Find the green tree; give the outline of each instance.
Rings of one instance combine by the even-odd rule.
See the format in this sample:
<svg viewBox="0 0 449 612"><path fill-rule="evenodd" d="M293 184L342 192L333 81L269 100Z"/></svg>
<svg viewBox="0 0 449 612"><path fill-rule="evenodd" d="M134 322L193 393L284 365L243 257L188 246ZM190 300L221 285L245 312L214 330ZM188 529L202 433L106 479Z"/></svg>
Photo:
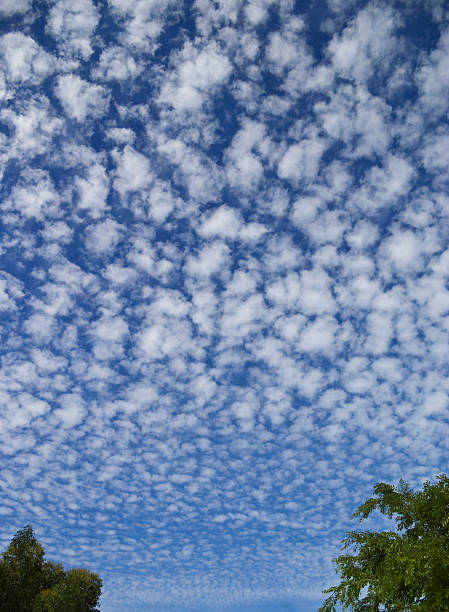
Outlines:
<svg viewBox="0 0 449 612"><path fill-rule="evenodd" d="M416 610L430 612L447 612L449 608L449 477L441 474L433 485L429 480L424 483L422 490L413 491L402 479L398 488L388 484L378 483L374 488L375 495L360 506L353 516L363 522L375 509L396 521L397 530L380 532L366 531L351 531L343 541L343 549L353 548L356 554L344 554L335 559L337 570L341 575L341 583L323 592L330 594L318 612L334 612L340 609L356 612L411 612Z"/></svg>
<svg viewBox="0 0 449 612"><path fill-rule="evenodd" d="M50 588L54 586L62 581L64 581L66 577L66 573L61 563L56 563L48 561L45 561L42 568L43 574L43 586L46 588Z"/></svg>
<svg viewBox="0 0 449 612"><path fill-rule="evenodd" d="M45 585L44 558L44 549L34 536L33 529L29 525L17 532L6 550L3 554L0 562L1 588L1 596L0 611L5 612L16 612L20 610L24 612L31 610L32 601L37 594Z"/></svg>
<svg viewBox="0 0 449 612"><path fill-rule="evenodd" d="M0 560L0 612L94 612L101 593L102 581L97 574L84 569L73 569L66 572L60 563L55 563L45 560L43 547L35 538L31 526L27 526L16 534Z"/></svg>
<svg viewBox="0 0 449 612"><path fill-rule="evenodd" d="M67 574L64 580L51 588L41 591L35 600L34 605L33 612L95 612L101 592L101 588L102 582L98 575L85 569L71 569Z"/></svg>

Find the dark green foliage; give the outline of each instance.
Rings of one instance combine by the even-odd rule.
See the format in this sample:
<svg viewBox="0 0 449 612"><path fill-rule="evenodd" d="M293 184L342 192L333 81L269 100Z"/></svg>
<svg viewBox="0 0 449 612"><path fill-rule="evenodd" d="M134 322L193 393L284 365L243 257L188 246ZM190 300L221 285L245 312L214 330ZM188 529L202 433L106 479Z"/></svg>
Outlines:
<svg viewBox="0 0 449 612"><path fill-rule="evenodd" d="M81 594L85 607L82 609L90 612L95 608L101 593L102 582L98 575L85 569L71 569L67 574L66 582L68 590L72 593Z"/></svg>
<svg viewBox="0 0 449 612"><path fill-rule="evenodd" d="M92 612L94 611L101 593L101 580L98 575L83 569L75 569L68 571L64 581L60 582L51 588L41 591L35 600L35 606L32 612Z"/></svg>
<svg viewBox="0 0 449 612"><path fill-rule="evenodd" d="M441 474L434 485L427 481L421 490L415 492L401 480L399 488L383 483L377 484L374 489L375 496L362 504L353 516L363 521L375 510L396 521L398 531L371 532L349 532L343 542L343 549L353 548L356 554L345 554L335 559L341 578L340 584L323 592L331 594L318 612L334 612L340 609L354 611L376 612L380 611L395 612L449 612L449 478Z"/></svg>
<svg viewBox="0 0 449 612"><path fill-rule="evenodd" d="M2 568L2 599L0 610L7 612L15 612L19 610L26 612L31 611L33 599L44 586L45 576L43 571L44 553L42 546L35 538L31 527L27 526L16 534L5 552L0 563Z"/></svg>
<svg viewBox="0 0 449 612"><path fill-rule="evenodd" d="M53 563L45 560L43 547L35 538L31 527L27 526L16 534L0 560L0 612L94 612L101 593L101 580L97 574L84 569L74 569L66 572L61 564Z"/></svg>

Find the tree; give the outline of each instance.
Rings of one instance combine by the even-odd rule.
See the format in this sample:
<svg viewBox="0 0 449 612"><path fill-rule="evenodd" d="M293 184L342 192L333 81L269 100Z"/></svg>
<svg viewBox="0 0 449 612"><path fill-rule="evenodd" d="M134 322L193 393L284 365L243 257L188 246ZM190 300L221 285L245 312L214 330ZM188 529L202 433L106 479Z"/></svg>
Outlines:
<svg viewBox="0 0 449 612"><path fill-rule="evenodd" d="M375 497L368 499L352 516L363 521L376 509L391 519L395 517L397 530L380 532L366 531L351 531L343 541L343 549L354 547L356 554L343 554L334 560L341 575L341 583L323 592L332 593L317 612L335 612L340 604L344 610L372 612L411 612L416 610L430 612L447 612L449 608L449 478L445 475L439 475L436 483L425 482L422 489L414 492L402 479L398 488L388 484L378 483L374 488Z"/></svg>
<svg viewBox="0 0 449 612"><path fill-rule="evenodd" d="M100 597L102 582L98 575L85 569L71 569L67 574L66 582L68 589L72 594L76 593L82 595L79 599L83 604L82 612L94 612L96 606Z"/></svg>
<svg viewBox="0 0 449 612"><path fill-rule="evenodd" d="M1 567L1 597L0 610L7 612L13 612L20 610L27 612L31 609L31 603L39 591L43 588L45 580L43 568L44 564L44 550L40 543L35 539L32 529L29 525L17 532L3 555L0 563Z"/></svg>
<svg viewBox="0 0 449 612"><path fill-rule="evenodd" d="M84 569L73 569L66 572L61 563L54 563L45 560L43 547L35 538L31 526L27 526L16 534L0 560L0 612L94 612L101 593L102 581L97 574Z"/></svg>
<svg viewBox="0 0 449 612"><path fill-rule="evenodd" d="M34 602L33 612L96 612L96 606L101 593L101 580L97 574L84 569L72 569L67 572L65 579L49 589L45 589L39 593Z"/></svg>

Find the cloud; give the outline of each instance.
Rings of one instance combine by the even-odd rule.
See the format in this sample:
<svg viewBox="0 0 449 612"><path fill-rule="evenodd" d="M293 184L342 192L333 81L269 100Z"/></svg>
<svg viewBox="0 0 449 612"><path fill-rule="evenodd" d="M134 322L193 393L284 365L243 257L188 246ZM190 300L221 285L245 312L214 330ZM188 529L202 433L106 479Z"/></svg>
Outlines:
<svg viewBox="0 0 449 612"><path fill-rule="evenodd" d="M368 211L377 209L388 206L402 196L406 195L415 172L413 167L405 158L389 154L381 167L373 167L367 174L366 179L359 190L354 194L353 199L354 205Z"/></svg>
<svg viewBox="0 0 449 612"><path fill-rule="evenodd" d="M22 173L20 181L18 181L12 192L10 203L8 207L12 208L25 217L39 217L42 215L54 216L57 212L57 205L59 202L59 196L55 189L48 172L41 170L29 168Z"/></svg>
<svg viewBox="0 0 449 612"><path fill-rule="evenodd" d="M270 35L266 51L266 57L268 61L274 65L276 70L282 70L294 66L298 59L298 46L293 33L303 30L304 25L303 21L297 18L289 22L287 31L281 32L275 32Z"/></svg>
<svg viewBox="0 0 449 612"><path fill-rule="evenodd" d="M396 231L386 243L384 243L388 256L397 270L401 272L411 269L418 269L422 266L421 259L421 246L419 238L411 230L406 231Z"/></svg>
<svg viewBox="0 0 449 612"><path fill-rule="evenodd" d="M85 243L88 250L98 255L112 252L116 246L120 239L120 233L121 227L117 222L112 219L105 219L105 220L87 228Z"/></svg>
<svg viewBox="0 0 449 612"><path fill-rule="evenodd" d="M212 213L209 217L202 225L199 230L200 234L207 238L214 236L218 236L222 238L237 238L240 230L242 222L237 213L233 209L223 206Z"/></svg>
<svg viewBox="0 0 449 612"><path fill-rule="evenodd" d="M447 97L449 90L449 62L448 58L449 46L449 28L442 32L436 49L432 51L428 57L426 57L421 68L417 71L416 78L421 94L421 101L425 110L445 112Z"/></svg>
<svg viewBox="0 0 449 612"><path fill-rule="evenodd" d="M189 311L189 306L185 299L176 291L166 295L162 294L153 304L148 314L147 323L140 332L137 343L144 360L155 360L182 354L190 349L192 344L191 333L191 326L186 317Z"/></svg>
<svg viewBox="0 0 449 612"><path fill-rule="evenodd" d="M16 300L23 297L23 291L22 284L13 276L3 271L2 270L0 277L0 310L15 310L17 307Z"/></svg>
<svg viewBox="0 0 449 612"><path fill-rule="evenodd" d="M245 14L252 26L256 26L262 23L267 19L269 2L257 1L245 6Z"/></svg>
<svg viewBox="0 0 449 612"><path fill-rule="evenodd" d="M89 169L86 177L77 177L75 184L79 196L78 205L81 209L87 209L95 219L100 217L107 205L107 198L109 190L109 180L104 167L99 164L97 164L89 168Z"/></svg>
<svg viewBox="0 0 449 612"><path fill-rule="evenodd" d="M213 44L198 52L188 45L183 49L182 60L178 65L176 77L168 80L162 87L159 99L159 103L172 105L178 111L187 111L199 108L206 100L206 95L222 84L228 79L231 72L231 65L227 57L221 54L215 49Z"/></svg>
<svg viewBox="0 0 449 612"><path fill-rule="evenodd" d="M0 7L0 14L7 17L11 16L18 13L25 13L30 7L30 0L5 0Z"/></svg>
<svg viewBox="0 0 449 612"><path fill-rule="evenodd" d="M231 145L227 151L227 156L229 161L227 171L228 179L230 183L245 192L256 188L263 176L263 160L260 156L266 157L271 144L266 136L264 125L250 120L245 120L242 124L241 128L234 137Z"/></svg>
<svg viewBox="0 0 449 612"><path fill-rule="evenodd" d="M44 50L30 37L18 32L11 32L3 35L0 39L0 54L3 59L7 78L16 84L24 82L34 83L38 83L54 71L56 62L54 58Z"/></svg>
<svg viewBox="0 0 449 612"><path fill-rule="evenodd" d="M157 222L161 223L168 217L175 207L182 207L182 201L173 194L169 186L165 183L161 181L157 181L150 191L148 197L149 212L152 218Z"/></svg>
<svg viewBox="0 0 449 612"><path fill-rule="evenodd" d="M76 75L70 74L59 77L55 88L56 94L62 105L66 114L71 118L79 122L85 121L88 117L95 118L101 117L106 113L109 102L109 93L104 87L97 85L90 84Z"/></svg>
<svg viewBox="0 0 449 612"><path fill-rule="evenodd" d="M306 352L320 352L331 355L334 351L335 334L337 330L337 326L334 319L331 317L322 317L310 322L301 333L298 345L299 350Z"/></svg>
<svg viewBox="0 0 449 612"><path fill-rule="evenodd" d="M117 170L116 177L114 181L114 187L122 197L126 197L129 193L141 191L149 186L152 181L152 174L150 170L150 165L149 161L146 157L129 146L126 146L122 152L115 152L114 156L117 164Z"/></svg>
<svg viewBox="0 0 449 612"><path fill-rule="evenodd" d="M427 169L431 172L438 174L443 178L447 180L447 166L448 156L447 147L449 143L449 134L443 132L426 139L426 145L423 149L422 154L424 164Z"/></svg>
<svg viewBox="0 0 449 612"><path fill-rule="evenodd" d="M37 98L32 98L24 108L20 108L16 111L11 109L3 109L0 116L14 131L14 135L10 141L9 157L21 158L23 155L27 156L42 155L49 152L55 140L64 131L64 123L61 118L57 117L51 108L48 99L44 96Z"/></svg>
<svg viewBox="0 0 449 612"><path fill-rule="evenodd" d="M128 128L110 128L107 133L108 139L118 144L128 144L132 145L135 139L135 134L132 129Z"/></svg>
<svg viewBox="0 0 449 612"><path fill-rule="evenodd" d="M55 332L55 323L52 317L46 314L37 312L29 317L24 324L24 328L25 332L33 336L35 343L39 345L44 342L48 342L52 337Z"/></svg>
<svg viewBox="0 0 449 612"><path fill-rule="evenodd" d="M123 81L137 76L143 70L143 66L139 65L131 54L124 48L119 46L115 46L108 49L103 50L99 60L98 66L93 70L92 74L95 79L107 81Z"/></svg>
<svg viewBox="0 0 449 612"><path fill-rule="evenodd" d="M179 139L172 139L163 141L158 144L158 151L165 155L170 164L177 166L179 169L179 179L176 175L177 182L184 184L187 188L191 198L200 202L215 201L220 193L223 181L221 169L211 159L195 148L188 146Z"/></svg>
<svg viewBox="0 0 449 612"><path fill-rule="evenodd" d="M222 271L228 258L229 250L226 245L219 241L215 241L209 245L204 246L204 247L196 257L192 255L188 257L186 267L188 272L193 275L208 276Z"/></svg>
<svg viewBox="0 0 449 612"><path fill-rule="evenodd" d="M169 9L176 9L176 3L172 0L158 0L151 2L144 0L130 1L132 0L110 0L109 5L113 11L119 15L121 24L124 30L123 38L125 43L133 47L155 49L154 45L164 29Z"/></svg>
<svg viewBox="0 0 449 612"><path fill-rule="evenodd" d="M63 427L67 427L70 428L75 427L81 423L85 417L86 412L82 398L77 394L66 394L60 397L59 403L61 407L55 410L54 413L55 417L59 419Z"/></svg>
<svg viewBox="0 0 449 612"><path fill-rule="evenodd" d="M351 247L357 249L362 249L367 248L374 244L378 238L379 232L378 228L375 224L361 220L356 223L356 224L346 236L346 240Z"/></svg>
<svg viewBox="0 0 449 612"><path fill-rule="evenodd" d="M341 35L335 35L329 44L329 54L336 71L342 76L353 80L359 83L366 83L376 71L383 71L388 68L393 56L394 46L397 42L394 35L395 31L398 26L398 16L389 7L382 7L371 4L360 11L347 27L343 31Z"/></svg>
<svg viewBox="0 0 449 612"><path fill-rule="evenodd" d="M280 160L278 167L278 174L280 178L289 180L295 185L302 181L307 182L316 178L321 157L326 147L325 141L319 137L303 138L299 143L293 144L289 147Z"/></svg>
<svg viewBox="0 0 449 612"><path fill-rule="evenodd" d="M81 0L75 4L67 0L59 0L51 9L49 13L46 28L47 32L54 38L57 43L62 54L76 57L79 56L84 60L88 60L93 51L91 44L91 39L100 18L99 12L91 0Z"/></svg>
<svg viewBox="0 0 449 612"><path fill-rule="evenodd" d="M104 313L97 321L90 326L90 331L93 341L93 351L96 358L100 360L108 360L116 358L123 354L123 342L128 334L129 330L127 323L122 317ZM106 377L109 375L106 372Z"/></svg>

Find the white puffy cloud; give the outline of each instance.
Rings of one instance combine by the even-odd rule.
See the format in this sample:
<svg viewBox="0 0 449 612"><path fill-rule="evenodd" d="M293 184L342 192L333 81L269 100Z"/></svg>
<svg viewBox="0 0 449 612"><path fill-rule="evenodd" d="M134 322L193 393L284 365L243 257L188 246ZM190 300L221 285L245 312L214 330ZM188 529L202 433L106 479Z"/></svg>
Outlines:
<svg viewBox="0 0 449 612"><path fill-rule="evenodd" d="M4 0L0 6L0 15L7 17L20 13L25 13L30 7L30 0Z"/></svg>
<svg viewBox="0 0 449 612"><path fill-rule="evenodd" d="M49 342L55 332L56 325L52 316L40 312L36 312L27 319L24 324L24 328L27 333L33 336L34 340L38 345L42 342Z"/></svg>
<svg viewBox="0 0 449 612"><path fill-rule="evenodd" d="M109 180L104 167L98 163L88 168L87 177L77 177L75 184L79 197L78 206L82 209L87 209L94 218L100 217L107 205L106 200L109 190Z"/></svg>
<svg viewBox="0 0 449 612"><path fill-rule="evenodd" d="M263 159L261 159L261 155L265 157L270 149L270 143L265 133L265 129L263 125L254 121L246 120L243 123L241 128L234 137L231 146L227 152L228 163L227 172L229 182L244 191L250 190L256 188L263 175Z"/></svg>
<svg viewBox="0 0 449 612"><path fill-rule="evenodd" d="M294 202L292 210L292 221L299 226L306 227L309 223L315 219L321 204L321 202L319 198L315 196L310 196L306 197L302 197Z"/></svg>
<svg viewBox="0 0 449 612"><path fill-rule="evenodd" d="M161 181L157 181L151 189L148 196L148 203L151 217L157 222L163 222L176 206L181 206L181 200L174 195L168 185Z"/></svg>
<svg viewBox="0 0 449 612"><path fill-rule="evenodd" d="M303 312L310 315L314 315L334 312L336 307L330 289L331 280L327 273L323 270L318 268L307 271L303 271L300 276L300 283L298 300Z"/></svg>
<svg viewBox="0 0 449 612"><path fill-rule="evenodd" d="M357 249L363 249L371 246L378 238L379 232L378 228L375 224L365 221L358 221L356 224L346 236L346 240L351 247Z"/></svg>
<svg viewBox="0 0 449 612"><path fill-rule="evenodd" d="M124 335L128 333L128 327L125 321L119 317L109 317L107 316L102 318L93 325L92 329L92 333L101 340L106 341L115 342L121 339Z"/></svg>
<svg viewBox="0 0 449 612"><path fill-rule="evenodd" d="M147 320L138 336L137 345L144 360L156 360L177 355L181 355L194 349L194 342L192 338L191 325L187 318L190 307L183 296L176 291L164 294L160 294L149 309Z"/></svg>
<svg viewBox="0 0 449 612"><path fill-rule="evenodd" d="M298 46L297 42L291 34L292 23L289 23L289 28L283 32L275 32L270 35L266 51L266 57L268 61L273 64L276 70L280 70L294 66L298 61ZM301 30L304 25L302 21L296 18L296 26L295 30Z"/></svg>
<svg viewBox="0 0 449 612"><path fill-rule="evenodd" d="M449 399L447 395L444 391L435 391L427 396L422 408L425 415L445 414L449 403Z"/></svg>
<svg viewBox="0 0 449 612"><path fill-rule="evenodd" d="M421 100L425 110L436 110L442 112L446 110L449 91L449 29L445 29L441 34L437 49L433 50L428 57L425 57L422 66L416 75L416 79L420 88Z"/></svg>
<svg viewBox="0 0 449 612"><path fill-rule="evenodd" d="M108 5L120 16L120 20L124 30L124 42L132 47L153 49L156 42L165 27L165 21L168 15L167 13L170 8L176 7L175 0L157 0L153 1L143 0L108 0Z"/></svg>
<svg viewBox="0 0 449 612"><path fill-rule="evenodd" d="M88 117L97 118L103 116L107 111L109 103L109 93L104 87L90 83L73 74L69 74L59 77L55 88L56 94L60 101L66 114L71 118L79 122L84 122Z"/></svg>
<svg viewBox="0 0 449 612"><path fill-rule="evenodd" d="M392 136L391 131L388 127L392 108L381 98L370 94L365 87L353 87L347 84L342 84L337 90L335 95L328 101L320 101L315 104L315 110L325 131L330 137L344 142L348 150L348 155L358 157L369 157L375 155L383 155L388 148Z"/></svg>
<svg viewBox="0 0 449 612"><path fill-rule="evenodd" d="M88 227L86 231L86 238L85 240L86 248L96 254L104 254L112 252L120 239L122 226L112 219L106 219Z"/></svg>
<svg viewBox="0 0 449 612"><path fill-rule="evenodd" d="M107 137L112 141L118 144L128 144L132 145L135 139L135 133L129 128L110 128L107 133Z"/></svg>
<svg viewBox="0 0 449 612"><path fill-rule="evenodd" d="M398 16L388 7L382 7L375 4L370 4L362 9L339 36L335 35L329 44L329 53L336 71L343 76L361 83L368 81L378 70L382 71L386 69L392 60L397 40L394 35L395 30L398 25Z"/></svg>
<svg viewBox="0 0 449 612"><path fill-rule="evenodd" d="M17 308L16 304L16 300L23 297L23 291L21 282L9 273L2 271L0 275L0 310L13 310Z"/></svg>
<svg viewBox="0 0 449 612"><path fill-rule="evenodd" d="M93 342L93 350L95 357L99 360L109 360L117 357L123 355L123 342L127 337L129 330L126 322L121 316L113 316L109 314L103 314L100 318L91 325L90 331ZM107 372L105 377L108 378Z"/></svg>
<svg viewBox="0 0 449 612"><path fill-rule="evenodd" d="M63 132L64 123L60 117L55 116L54 112L50 107L48 99L44 97L36 99L31 99L29 103L25 108L21 108L17 111L10 109L3 109L0 116L5 121L14 129L14 135L10 142L10 155L20 157L23 155L41 155L47 153L53 145L54 139Z"/></svg>
<svg viewBox="0 0 449 612"><path fill-rule="evenodd" d="M78 394L73 393L71 394L66 394L61 396L59 400L60 408L56 409L53 414L58 418L63 427L72 428L78 426L84 419L86 415L86 411L83 400Z"/></svg>
<svg viewBox="0 0 449 612"><path fill-rule="evenodd" d="M359 190L354 193L352 200L354 205L368 211L390 206L394 205L401 196L405 196L409 190L410 184L415 173L413 166L404 158L393 155L389 155L384 161L381 167L373 167L367 174L366 179Z"/></svg>
<svg viewBox="0 0 449 612"><path fill-rule="evenodd" d="M103 50L98 64L92 72L94 78L106 81L123 81L130 78L136 77L143 70L143 66L136 61L133 56L129 53L125 47L116 46Z"/></svg>
<svg viewBox="0 0 449 612"><path fill-rule="evenodd" d="M65 55L79 56L84 60L88 60L93 51L91 44L91 39L100 18L99 11L91 0L80 0L74 3L69 0L58 0L51 9L48 16L46 27L47 32L56 40L61 52Z"/></svg>
<svg viewBox="0 0 449 612"><path fill-rule="evenodd" d="M38 217L47 215L52 216L57 212L57 206L59 202L59 195L55 189L48 172L41 170L29 168L23 172L20 179L14 188L11 195L11 200L7 207L11 207L25 217Z"/></svg>
<svg viewBox="0 0 449 612"><path fill-rule="evenodd" d="M163 85L159 99L159 103L171 105L178 111L187 111L199 108L205 101L205 96L215 88L225 82L229 78L231 71L231 65L227 57L221 54L215 49L213 44L198 52L189 46L185 48L182 56L182 60L179 64L175 79L171 78Z"/></svg>
<svg viewBox="0 0 449 612"><path fill-rule="evenodd" d="M47 76L54 71L56 63L53 57L44 50L30 37L18 32L11 32L3 35L0 39L0 55L3 59L6 74L8 79L17 84L25 82L35 83L39 83Z"/></svg>
<svg viewBox="0 0 449 612"><path fill-rule="evenodd" d="M290 180L294 185L303 180L306 182L313 180L317 177L318 170L321 157L326 148L326 144L324 140L318 137L303 138L299 143L291 145L284 154L278 165L278 174L280 178Z"/></svg>
<svg viewBox="0 0 449 612"><path fill-rule="evenodd" d="M48 403L38 398L29 395L29 394L24 393L19 396L19 400L21 405L24 409L31 419L37 417L44 415L50 411L50 407Z"/></svg>
<svg viewBox="0 0 449 612"><path fill-rule="evenodd" d="M269 2L265 2L262 0L257 0L245 6L245 15L252 26L256 26L262 23L267 19L268 13Z"/></svg>
<svg viewBox="0 0 449 612"><path fill-rule="evenodd" d="M380 355L386 353L389 348L393 333L391 321L391 315L387 312L379 312L374 310L368 314L366 324L368 333L365 344L365 350L370 354Z"/></svg>
<svg viewBox="0 0 449 612"><path fill-rule="evenodd" d="M329 316L319 317L307 324L305 328L301 331L297 349L307 353L312 352L320 352L331 355L334 353L335 335L337 330L337 326L335 320Z"/></svg>
<svg viewBox="0 0 449 612"><path fill-rule="evenodd" d="M186 269L191 275L207 276L218 273L222 271L228 259L229 250L226 245L219 241L215 241L209 245L205 245L201 251L196 257L192 255L187 259Z"/></svg>
<svg viewBox="0 0 449 612"><path fill-rule="evenodd" d="M384 378L390 381L394 382L398 382L403 379L404 375L404 371L401 362L397 358L387 357L383 357L375 360L372 367L375 371L379 377Z"/></svg>
<svg viewBox="0 0 449 612"><path fill-rule="evenodd" d="M204 221L199 230L200 234L207 238L209 237L218 236L222 238L227 238L236 239L238 236L242 222L236 211L226 206L222 206L216 210Z"/></svg>
<svg viewBox="0 0 449 612"><path fill-rule="evenodd" d="M111 282L117 284L126 284L135 281L137 275L135 269L115 264L109 264L106 268L104 274L107 279Z"/></svg>
<svg viewBox="0 0 449 612"><path fill-rule="evenodd" d="M426 146L423 147L422 154L424 165L429 171L440 174L447 180L447 171L449 159L448 147L449 145L449 133L442 132L433 135L426 139Z"/></svg>
<svg viewBox="0 0 449 612"><path fill-rule="evenodd" d="M397 270L402 272L407 270L420 268L422 264L421 259L421 254L422 250L421 243L418 236L413 232L409 230L401 231L399 230L394 232L392 236L383 245L389 258Z"/></svg>
<svg viewBox="0 0 449 612"><path fill-rule="evenodd" d="M170 163L178 167L180 172L180 182L185 183L191 197L200 202L216 201L222 187L222 173L215 163L196 149L188 146L179 139L170 139L160 142L158 145L159 152L165 155Z"/></svg>
<svg viewBox="0 0 449 612"><path fill-rule="evenodd" d="M122 152L115 152L114 157L117 164L116 178L114 180L114 187L122 197L126 197L129 193L141 191L146 188L151 184L153 176L150 169L150 163L147 157L146 157L129 146L126 146Z"/></svg>

